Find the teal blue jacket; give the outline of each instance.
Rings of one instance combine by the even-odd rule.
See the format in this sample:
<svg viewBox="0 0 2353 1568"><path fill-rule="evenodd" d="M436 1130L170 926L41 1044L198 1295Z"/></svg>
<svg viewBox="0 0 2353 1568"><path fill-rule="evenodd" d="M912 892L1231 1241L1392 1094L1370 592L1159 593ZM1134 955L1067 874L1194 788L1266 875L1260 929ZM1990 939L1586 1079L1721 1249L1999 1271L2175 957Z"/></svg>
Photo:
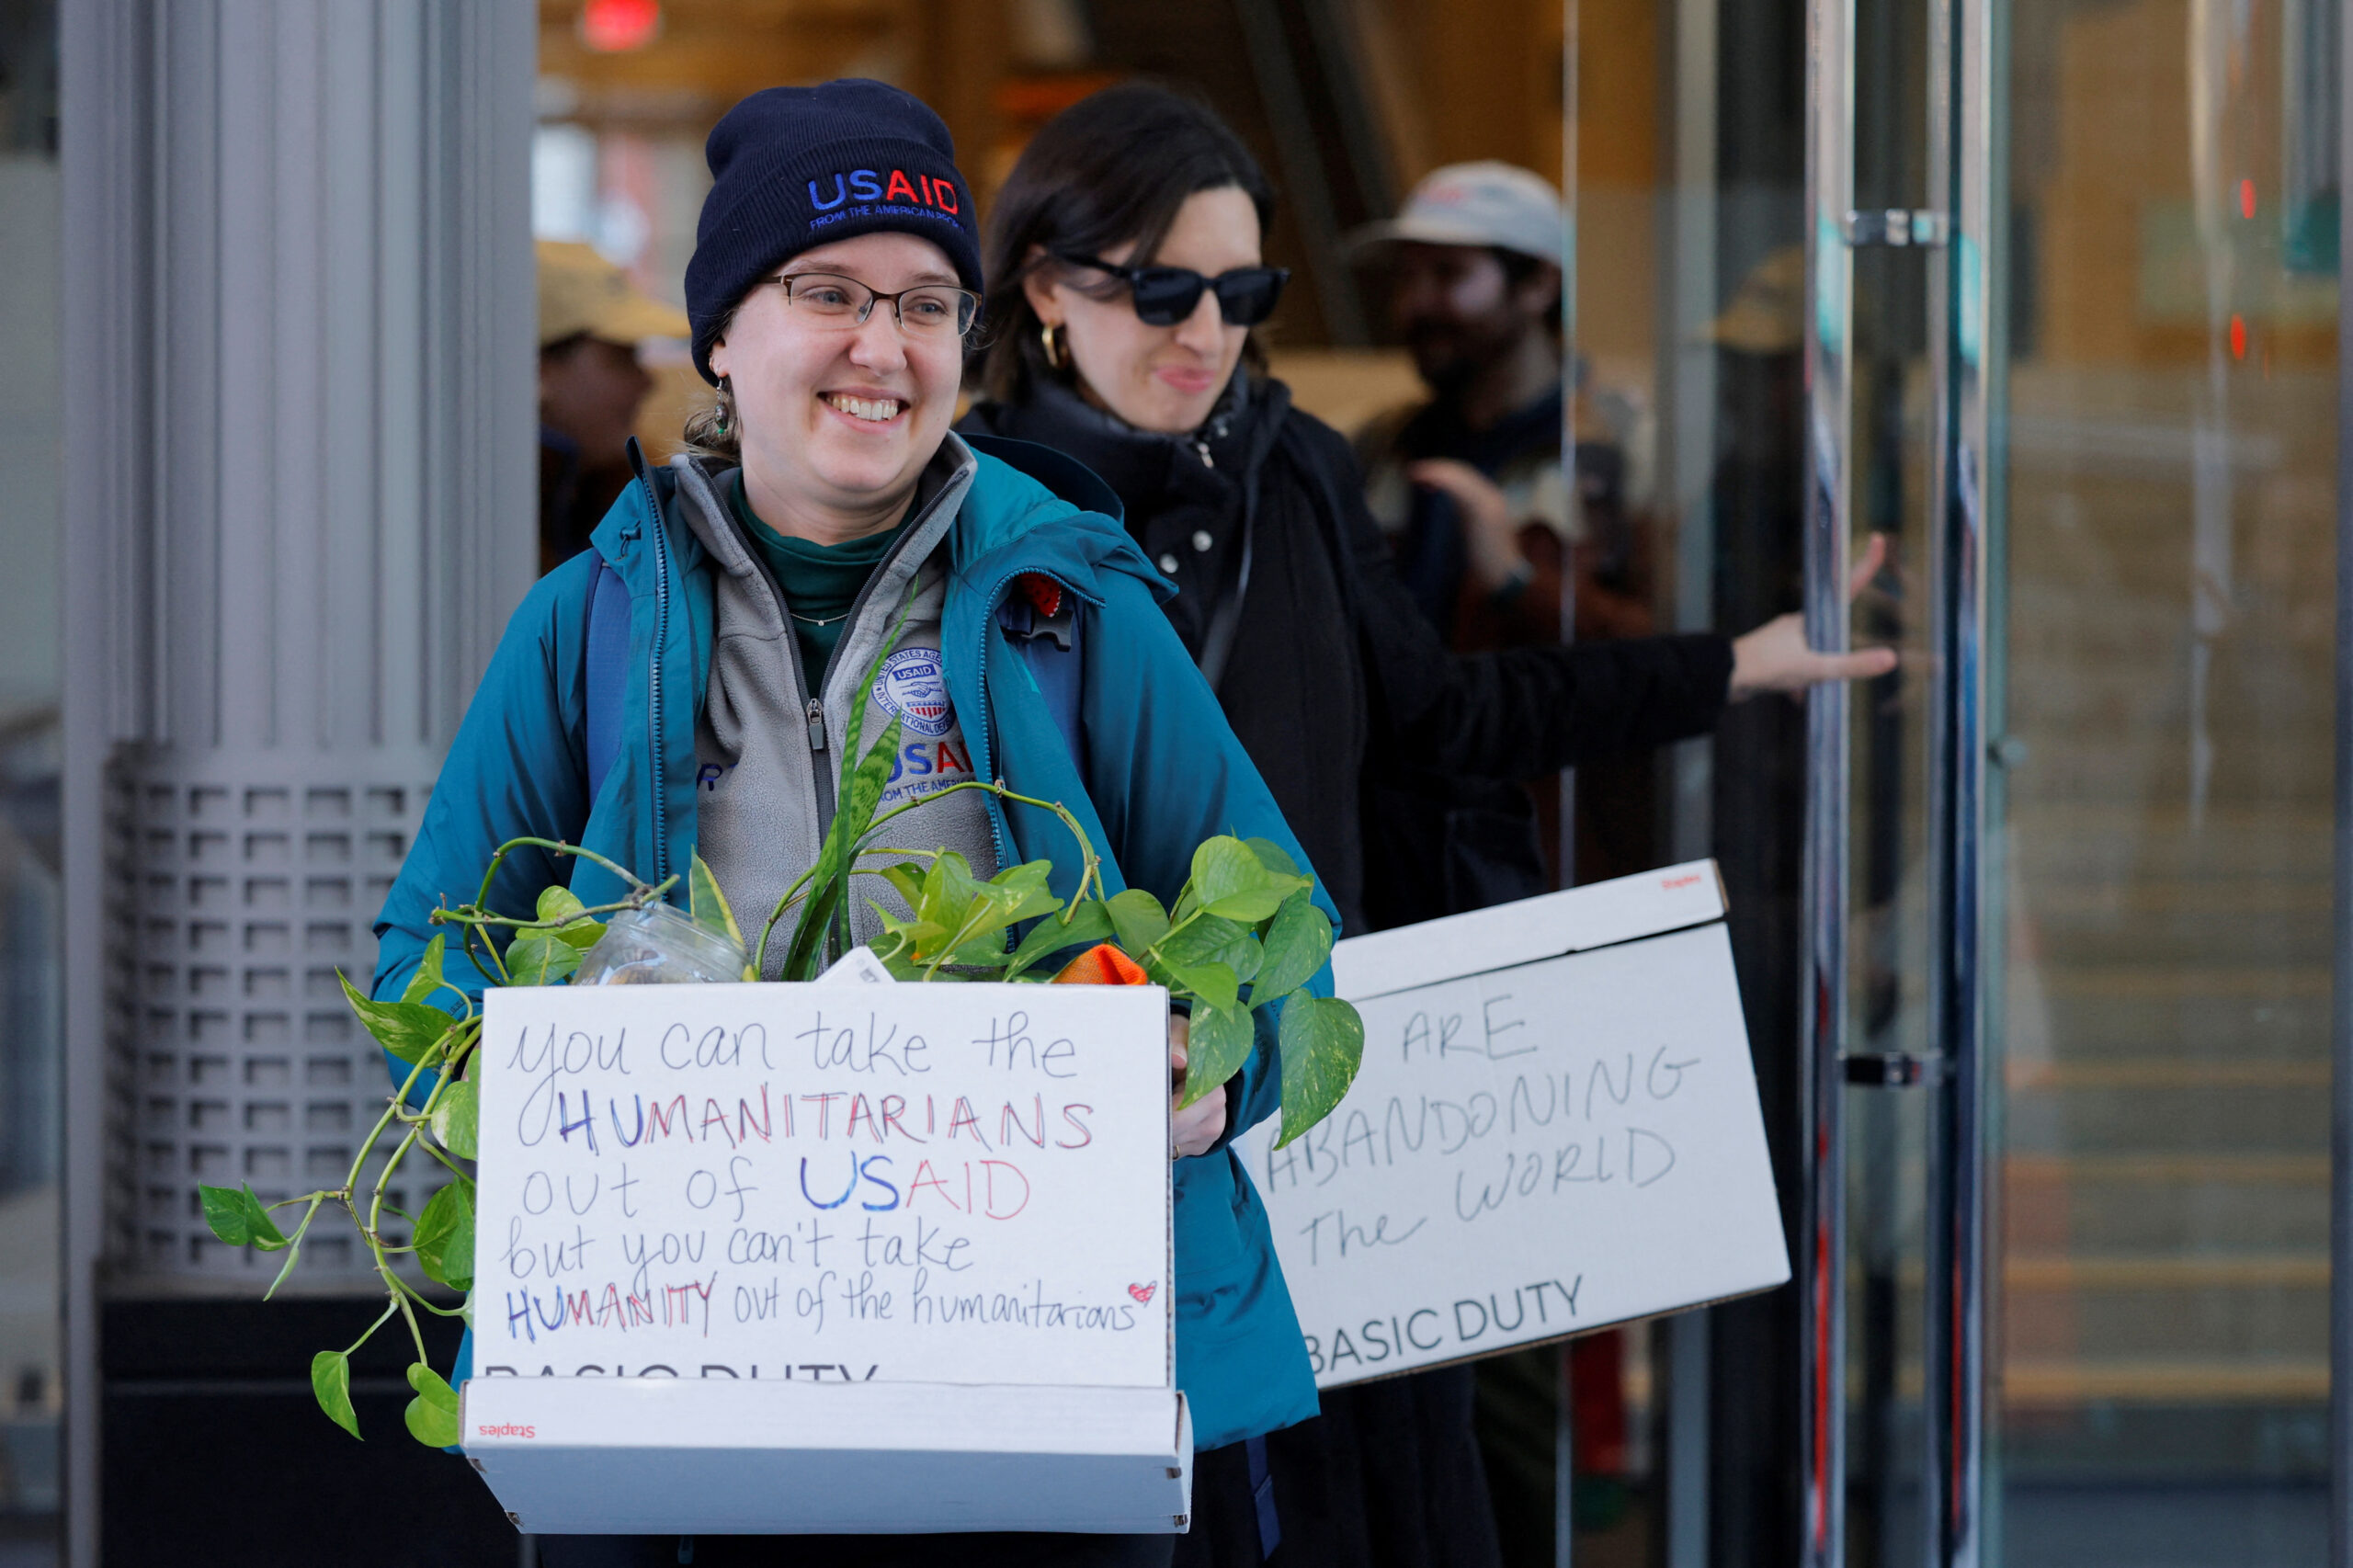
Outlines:
<svg viewBox="0 0 2353 1568"><path fill-rule="evenodd" d="M1173 904L1199 840L1222 833L1266 836L1307 861L1158 604L1174 591L1112 518L1080 508L1008 463L985 455L949 537L951 570L942 628L948 687L972 741L976 776L1071 807L1100 849L1107 890L1139 887ZM620 749L593 802L586 787L585 631L595 559L584 553L539 582L512 619L440 772L417 835L378 920L377 995L398 994L435 932L430 911L473 898L495 846L522 835L581 843L655 882L685 868L696 841L695 736L713 643L713 566L671 505L672 473L654 469L627 490L592 536L595 547L629 590L631 614ZM1314 1415L1317 1400L1296 1316L1273 1251L1266 1210L1228 1147L1174 1165L1177 1385L1187 1392L1199 1448L1216 1448ZM1083 780L1042 695L998 625L995 609L1019 574L1051 575L1083 603L1081 713L1091 777ZM624 888L602 868L535 852L509 857L491 900L504 913L528 915L539 888L565 881L590 905L620 898ZM1056 890L1067 898L1077 874L1068 834L1051 814L986 797L1002 864L1051 858ZM1270 1020L1262 1013L1256 1051L1229 1089L1229 1137L1278 1111L1281 1071ZM452 983L480 980L452 960ZM1313 987L1329 995L1328 967Z"/></svg>

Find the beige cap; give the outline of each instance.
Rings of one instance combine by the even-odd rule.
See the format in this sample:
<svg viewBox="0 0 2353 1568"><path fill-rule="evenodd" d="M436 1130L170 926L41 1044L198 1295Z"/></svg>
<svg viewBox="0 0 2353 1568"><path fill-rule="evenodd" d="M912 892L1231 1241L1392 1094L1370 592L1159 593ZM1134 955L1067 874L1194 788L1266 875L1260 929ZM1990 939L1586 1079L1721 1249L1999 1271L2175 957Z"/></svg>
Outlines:
<svg viewBox="0 0 2353 1568"><path fill-rule="evenodd" d="M1743 279L1731 301L1703 332L1703 339L1736 351L1759 355L1788 353L1801 347L1804 334L1806 290L1806 253L1802 244L1778 248L1760 260Z"/></svg>
<svg viewBox="0 0 2353 1568"><path fill-rule="evenodd" d="M542 347L582 334L628 347L651 337L688 338L691 333L686 313L643 295L631 287L622 271L585 243L541 240L537 244L539 306L539 343Z"/></svg>
<svg viewBox="0 0 2353 1568"><path fill-rule="evenodd" d="M1449 165L1436 170L1415 187L1396 218L1362 226L1351 237L1351 244L1360 250L1391 242L1413 242L1452 246L1499 247L1559 266L1563 259L1564 219L1560 195L1552 184L1529 170L1493 160Z"/></svg>

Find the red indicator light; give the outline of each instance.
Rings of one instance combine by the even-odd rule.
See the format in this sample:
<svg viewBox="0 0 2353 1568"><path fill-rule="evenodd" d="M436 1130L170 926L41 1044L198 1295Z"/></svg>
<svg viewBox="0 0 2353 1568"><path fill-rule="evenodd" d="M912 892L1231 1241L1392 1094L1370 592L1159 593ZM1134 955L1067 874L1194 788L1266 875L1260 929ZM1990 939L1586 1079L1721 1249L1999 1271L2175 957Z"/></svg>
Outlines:
<svg viewBox="0 0 2353 1568"><path fill-rule="evenodd" d="M659 0L586 0L580 16L579 31L584 44L592 51L602 52L621 52L640 49L651 42L659 30L662 17Z"/></svg>
<svg viewBox="0 0 2353 1568"><path fill-rule="evenodd" d="M2247 329L2244 317L2234 313L2229 322L2229 343L2234 358L2243 360L2245 357L2247 346Z"/></svg>
<svg viewBox="0 0 2353 1568"><path fill-rule="evenodd" d="M2255 184L2251 178L2243 178L2239 183L2239 204L2242 217L2249 221L2255 218L2256 210L2256 192Z"/></svg>

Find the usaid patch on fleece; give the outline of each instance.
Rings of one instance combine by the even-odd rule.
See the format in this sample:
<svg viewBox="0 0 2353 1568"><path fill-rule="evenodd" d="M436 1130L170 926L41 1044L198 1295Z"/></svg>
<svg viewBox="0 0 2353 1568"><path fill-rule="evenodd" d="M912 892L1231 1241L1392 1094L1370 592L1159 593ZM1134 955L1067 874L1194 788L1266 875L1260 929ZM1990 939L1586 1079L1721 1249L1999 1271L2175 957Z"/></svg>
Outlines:
<svg viewBox="0 0 2353 1568"><path fill-rule="evenodd" d="M881 800L881 809L925 797L975 777L961 731L949 699L941 653L937 648L911 645L901 647L886 657L869 694L875 708L901 721L901 741Z"/></svg>
<svg viewBox="0 0 2353 1568"><path fill-rule="evenodd" d="M749 291L804 250L872 232L901 231L937 244L954 269L959 285L978 294L983 289L976 215L969 187L955 165L952 140L940 118L913 96L881 82L846 78L813 87L767 88L741 101L715 126L705 149L714 182L702 210L685 283L698 368L711 381L707 354L732 312Z"/></svg>

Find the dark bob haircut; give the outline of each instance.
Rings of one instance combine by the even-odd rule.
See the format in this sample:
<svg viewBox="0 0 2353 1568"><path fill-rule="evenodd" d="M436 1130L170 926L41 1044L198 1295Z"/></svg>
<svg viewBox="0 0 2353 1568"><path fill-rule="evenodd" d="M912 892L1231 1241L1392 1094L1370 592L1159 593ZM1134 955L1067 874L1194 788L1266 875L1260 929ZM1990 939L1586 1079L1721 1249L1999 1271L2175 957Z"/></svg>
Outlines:
<svg viewBox="0 0 2353 1568"><path fill-rule="evenodd" d="M995 200L983 233L987 338L977 363L982 391L1001 403L1024 399L1035 377L1051 376L1039 338L1040 324L1023 290L1026 278L1057 254L1099 255L1133 241L1129 265L1149 266L1186 199L1198 192L1234 186L1252 199L1263 233L1271 225L1275 195L1262 170L1236 135L1203 103L1161 86L1125 83L1089 96L1051 119L1030 140ZM1112 279L1101 287L1107 295L1124 286Z"/></svg>

